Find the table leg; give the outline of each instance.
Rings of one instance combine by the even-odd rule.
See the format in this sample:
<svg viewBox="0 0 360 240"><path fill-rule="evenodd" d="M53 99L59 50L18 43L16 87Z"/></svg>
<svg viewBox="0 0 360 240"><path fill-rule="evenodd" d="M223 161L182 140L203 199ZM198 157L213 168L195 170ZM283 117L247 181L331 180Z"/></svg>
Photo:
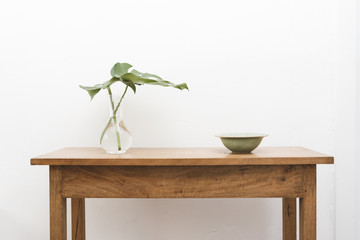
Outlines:
<svg viewBox="0 0 360 240"><path fill-rule="evenodd" d="M282 202L283 208L283 240L296 240L297 236L296 235L296 198L283 198Z"/></svg>
<svg viewBox="0 0 360 240"><path fill-rule="evenodd" d="M66 198L63 198L61 194L61 178L62 180L61 171L61 167L57 166L50 166L50 184L49 182L50 188L50 240L67 240L66 225Z"/></svg>
<svg viewBox="0 0 360 240"><path fill-rule="evenodd" d="M316 240L316 165L310 165L306 171L304 178L304 192L305 194L303 198L300 198L300 240Z"/></svg>
<svg viewBox="0 0 360 240"><path fill-rule="evenodd" d="M72 221L72 240L85 240L85 199L83 198L72 198L71 201Z"/></svg>

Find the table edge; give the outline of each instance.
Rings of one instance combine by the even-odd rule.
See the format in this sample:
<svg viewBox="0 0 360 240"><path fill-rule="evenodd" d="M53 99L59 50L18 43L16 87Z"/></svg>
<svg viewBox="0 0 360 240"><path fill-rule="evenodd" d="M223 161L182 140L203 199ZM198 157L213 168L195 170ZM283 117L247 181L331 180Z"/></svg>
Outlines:
<svg viewBox="0 0 360 240"><path fill-rule="evenodd" d="M135 159L89 159L85 158L67 159L57 158L51 159L31 158L31 165L47 165L51 166L53 165L86 166L208 166L251 165L306 165L329 164L334 164L334 158L330 156L326 157L318 157L306 158L302 157L294 158L273 158L251 159L252 158L239 160L237 159L225 159L219 163L219 159L200 158L192 159L158 159L156 165L152 162L146 162L150 159L141 158ZM296 159L296 162L291 163L291 159ZM297 162L298 160L302 161L301 163ZM76 160L76 163L73 161ZM48 162L51 161L51 164Z"/></svg>

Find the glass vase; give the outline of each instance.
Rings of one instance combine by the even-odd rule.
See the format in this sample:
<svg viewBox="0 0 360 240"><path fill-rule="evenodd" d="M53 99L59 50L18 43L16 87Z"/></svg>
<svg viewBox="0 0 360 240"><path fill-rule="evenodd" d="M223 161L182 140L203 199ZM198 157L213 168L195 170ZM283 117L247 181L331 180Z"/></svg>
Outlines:
<svg viewBox="0 0 360 240"><path fill-rule="evenodd" d="M114 112L111 106L109 119L107 124L102 134L100 142L102 147L107 153L116 154L125 153L130 147L132 143L132 138L131 134L124 124L123 117L123 105L122 101L119 105L120 98L114 97L113 102L114 108L119 104L116 112Z"/></svg>

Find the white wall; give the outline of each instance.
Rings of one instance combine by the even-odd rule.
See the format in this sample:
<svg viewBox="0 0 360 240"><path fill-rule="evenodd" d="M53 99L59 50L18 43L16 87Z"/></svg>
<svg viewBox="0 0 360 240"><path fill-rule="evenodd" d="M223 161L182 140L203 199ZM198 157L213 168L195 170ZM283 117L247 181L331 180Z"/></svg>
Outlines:
<svg viewBox="0 0 360 240"><path fill-rule="evenodd" d="M335 85L336 92L335 100L336 104L335 127L335 154L336 184L336 239L359 239L360 235L355 224L359 215L356 214L357 205L356 204L356 191L358 183L356 175L360 170L356 168L357 149L356 148L356 138L360 136L356 136L356 128L358 125L356 119L356 98L358 97L357 84L357 67L356 63L357 43L357 33L357 16L357 7L358 1L354 0L338 1L338 49L337 53L338 69Z"/></svg>
<svg viewBox="0 0 360 240"><path fill-rule="evenodd" d="M356 93L360 93L360 37L360 5L358 2L357 7L357 20L356 31L357 35L356 42L356 64ZM356 94L356 150L356 173L360 172L360 123L359 125L360 119L360 94ZM356 174L356 202L360 202L360 175ZM357 238L360 238L360 219L356 218L355 225L356 233ZM359 207L357 203L356 206L356 213L355 211L356 216L360 216L360 205Z"/></svg>
<svg viewBox="0 0 360 240"><path fill-rule="evenodd" d="M97 146L100 133L108 115L108 102L105 94L100 94L90 103L87 95L78 85L99 83L108 79L111 66L118 61L127 61L140 70L156 73L174 82L187 82L190 88L189 92L150 86L139 87L137 94L128 93L124 111L126 124L133 134L134 147L172 147L221 146L220 141L213 136L216 132L239 131L253 131L270 133L262 145L298 145L334 155L341 148L337 161L345 161L346 142L335 139L341 135L340 123L346 124L346 117L340 117L342 106L353 99L356 93L349 94L342 80L344 76L354 82L353 74L346 75L346 64L355 64L355 59L343 53L352 49L339 34L351 34L352 29L347 26L357 19L346 20L349 7L356 0L338 1L283 0L229 1L139 1L63 1L59 2L18 0L0 3L0 101L1 117L0 218L0 239L48 239L48 169L44 167L29 167L30 157L67 146ZM281 203L280 199L184 200L96 200L87 200L87 239L151 239L162 240L175 239L203 240L228 239L281 239ZM343 201L346 195L334 198L334 188L340 184L334 181L334 166L319 166L318 171L318 239L335 239L335 217L334 200ZM345 228L337 228L338 239L355 239L340 237ZM339 217L336 223L344 227L346 222ZM341 201L345 213L350 209ZM354 122L346 130L353 130Z"/></svg>

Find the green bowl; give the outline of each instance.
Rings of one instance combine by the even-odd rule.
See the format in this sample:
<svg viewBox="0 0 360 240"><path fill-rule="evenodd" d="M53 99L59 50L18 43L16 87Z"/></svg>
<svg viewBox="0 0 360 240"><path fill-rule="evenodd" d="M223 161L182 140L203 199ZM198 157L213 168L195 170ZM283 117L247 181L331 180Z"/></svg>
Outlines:
<svg viewBox="0 0 360 240"><path fill-rule="evenodd" d="M232 152L239 153L249 153L259 146L263 138L269 135L264 134L250 133L249 133L224 133L220 134L216 134L215 136L220 138L225 147L232 151Z"/></svg>

